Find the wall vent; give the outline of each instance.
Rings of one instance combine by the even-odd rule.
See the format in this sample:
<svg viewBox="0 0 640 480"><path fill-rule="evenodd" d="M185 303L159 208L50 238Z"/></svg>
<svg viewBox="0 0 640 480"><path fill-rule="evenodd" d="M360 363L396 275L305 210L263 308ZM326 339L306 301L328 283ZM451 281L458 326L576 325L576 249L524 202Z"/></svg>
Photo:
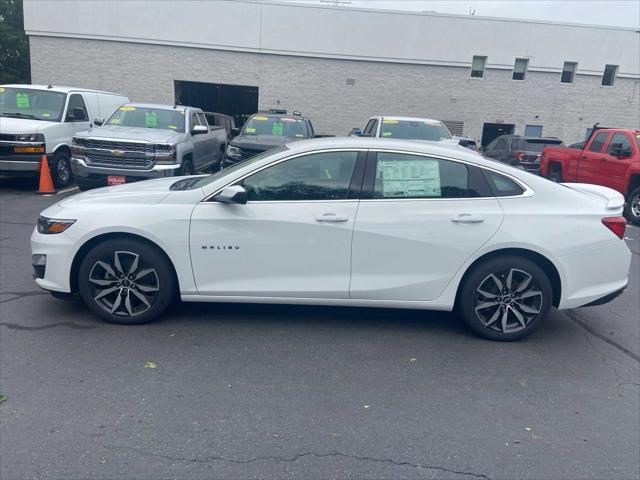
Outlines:
<svg viewBox="0 0 640 480"><path fill-rule="evenodd" d="M346 85L349 86L355 86L355 79L351 78L347 78L346 81Z"/></svg>
<svg viewBox="0 0 640 480"><path fill-rule="evenodd" d="M442 121L449 130L450 131L452 135L456 135L461 136L463 135L463 126L464 122L462 121L454 121L450 120L448 121L444 120L446 121Z"/></svg>

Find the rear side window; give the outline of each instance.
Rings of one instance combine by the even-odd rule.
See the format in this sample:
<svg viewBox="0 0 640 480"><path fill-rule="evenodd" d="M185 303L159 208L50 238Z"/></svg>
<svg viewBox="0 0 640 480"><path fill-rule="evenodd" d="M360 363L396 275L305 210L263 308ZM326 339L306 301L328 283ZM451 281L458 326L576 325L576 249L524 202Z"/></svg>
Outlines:
<svg viewBox="0 0 640 480"><path fill-rule="evenodd" d="M596 152L601 152L608 135L609 134L605 132L601 132L596 135L591 144L589 148L589 151Z"/></svg>
<svg viewBox="0 0 640 480"><path fill-rule="evenodd" d="M524 191L516 182L505 176L488 170L483 170L484 175L488 182L496 197L501 197L521 195Z"/></svg>

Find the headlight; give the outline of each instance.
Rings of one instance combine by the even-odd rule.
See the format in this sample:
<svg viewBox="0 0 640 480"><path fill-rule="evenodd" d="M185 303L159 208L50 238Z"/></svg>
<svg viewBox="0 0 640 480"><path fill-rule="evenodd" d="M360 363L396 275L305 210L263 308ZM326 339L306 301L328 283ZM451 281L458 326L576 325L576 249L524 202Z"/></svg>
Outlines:
<svg viewBox="0 0 640 480"><path fill-rule="evenodd" d="M37 142L42 143L46 140L43 134L33 133L29 133L27 134L20 134L16 135L16 140L22 142Z"/></svg>
<svg viewBox="0 0 640 480"><path fill-rule="evenodd" d="M241 150L237 147L229 145L226 150L226 155L230 156L231 157L241 157Z"/></svg>
<svg viewBox="0 0 640 480"><path fill-rule="evenodd" d="M157 163L176 163L176 145L172 144L159 144L154 146L155 155L155 159Z"/></svg>
<svg viewBox="0 0 640 480"><path fill-rule="evenodd" d="M52 219L40 216L37 222L37 231L42 234L55 234L62 233L72 225L77 220L65 219Z"/></svg>
<svg viewBox="0 0 640 480"><path fill-rule="evenodd" d="M72 145L77 146L86 146L86 139L77 137L73 137L72 141Z"/></svg>

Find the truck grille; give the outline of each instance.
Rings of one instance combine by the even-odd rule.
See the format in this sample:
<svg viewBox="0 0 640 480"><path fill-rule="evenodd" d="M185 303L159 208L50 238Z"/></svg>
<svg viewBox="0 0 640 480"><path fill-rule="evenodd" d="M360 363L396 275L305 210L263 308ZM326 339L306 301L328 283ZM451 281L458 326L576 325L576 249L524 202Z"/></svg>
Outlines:
<svg viewBox="0 0 640 480"><path fill-rule="evenodd" d="M91 139L87 139L83 145L85 147L90 149L113 150L128 152L147 153L154 154L154 145L145 143L129 142L114 141Z"/></svg>
<svg viewBox="0 0 640 480"><path fill-rule="evenodd" d="M85 158L88 164L92 166L115 167L134 169L150 169L154 163L152 158L146 158L143 156L132 156L128 151L122 156L114 156L107 154L91 152L85 153Z"/></svg>

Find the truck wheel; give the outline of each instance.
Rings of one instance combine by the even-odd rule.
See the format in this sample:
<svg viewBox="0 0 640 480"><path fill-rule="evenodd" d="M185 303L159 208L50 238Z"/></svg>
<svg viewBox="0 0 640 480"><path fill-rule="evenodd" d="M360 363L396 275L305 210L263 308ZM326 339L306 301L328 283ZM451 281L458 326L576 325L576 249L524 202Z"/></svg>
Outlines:
<svg viewBox="0 0 640 480"><path fill-rule="evenodd" d="M184 160L182 166L180 170L180 175L185 176L193 175L195 174L195 170L191 161L192 160Z"/></svg>
<svg viewBox="0 0 640 480"><path fill-rule="evenodd" d="M547 178L552 181L558 183L562 183L563 181L562 169L559 165L555 164L551 164L549 167Z"/></svg>
<svg viewBox="0 0 640 480"><path fill-rule="evenodd" d="M627 220L631 223L636 225L640 225L640 187L634 189L628 197L625 208L624 214Z"/></svg>
<svg viewBox="0 0 640 480"><path fill-rule="evenodd" d="M70 165L70 159L69 154L65 151L59 151L54 154L51 171L54 186L59 189L69 186L73 182L73 177Z"/></svg>

